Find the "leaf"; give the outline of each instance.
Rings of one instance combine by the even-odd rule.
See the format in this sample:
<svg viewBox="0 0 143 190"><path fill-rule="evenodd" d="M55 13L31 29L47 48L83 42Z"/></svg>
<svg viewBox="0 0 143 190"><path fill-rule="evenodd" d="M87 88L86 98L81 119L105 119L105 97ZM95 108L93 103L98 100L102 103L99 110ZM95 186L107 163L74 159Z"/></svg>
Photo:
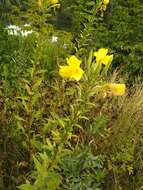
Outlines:
<svg viewBox="0 0 143 190"><path fill-rule="evenodd" d="M90 119L88 117L84 116L79 116L79 119L83 119L88 121Z"/></svg>
<svg viewBox="0 0 143 190"><path fill-rule="evenodd" d="M32 79L33 78L35 70L35 66L33 64L33 68L32 66L30 73Z"/></svg>
<svg viewBox="0 0 143 190"><path fill-rule="evenodd" d="M26 96L20 96L22 97L19 96L15 98L18 98L16 99L24 100L28 100L28 97Z"/></svg>
<svg viewBox="0 0 143 190"><path fill-rule="evenodd" d="M59 186L61 182L61 177L58 173L54 172L50 172L49 174L48 172L47 181L47 186L49 190L56 190Z"/></svg>
<svg viewBox="0 0 143 190"><path fill-rule="evenodd" d="M25 82L27 84L31 83L27 80L25 79L22 79L24 83Z"/></svg>
<svg viewBox="0 0 143 190"><path fill-rule="evenodd" d="M35 157L33 157L35 166L38 172L41 173L43 171L43 167L39 160Z"/></svg>
<svg viewBox="0 0 143 190"><path fill-rule="evenodd" d="M22 103L24 107L26 112L29 113L30 110L29 109L27 104L25 100L23 98Z"/></svg>
<svg viewBox="0 0 143 190"><path fill-rule="evenodd" d="M41 99L42 95L41 94L37 92L37 94L36 92L32 98L32 103L34 106L37 102L37 100L38 102L40 97Z"/></svg>
<svg viewBox="0 0 143 190"><path fill-rule="evenodd" d="M33 119L36 118L34 119L38 119L42 114L44 110L43 108L41 109L39 109L39 110L32 113Z"/></svg>
<svg viewBox="0 0 143 190"><path fill-rule="evenodd" d="M36 74L40 74L45 73L48 71L46 70L39 70L41 71L37 71Z"/></svg>
<svg viewBox="0 0 143 190"><path fill-rule="evenodd" d="M26 84L25 87L27 91L27 92L29 95L33 95L33 93L30 88L29 85Z"/></svg>
<svg viewBox="0 0 143 190"><path fill-rule="evenodd" d="M21 190L37 190L37 188L29 183L25 184L23 184L17 187Z"/></svg>
<svg viewBox="0 0 143 190"><path fill-rule="evenodd" d="M38 79L34 85L33 86L33 90L36 90L41 84L43 80L44 79Z"/></svg>
<svg viewBox="0 0 143 190"><path fill-rule="evenodd" d="M21 134L21 132L24 133L25 133L25 130L22 123L20 122L22 121L17 121L17 125L16 128L17 126L16 130L14 130L15 135L18 135L20 131Z"/></svg>
<svg viewBox="0 0 143 190"><path fill-rule="evenodd" d="M132 166L128 166L127 169L129 173L129 175L133 174L134 172L133 167Z"/></svg>
<svg viewBox="0 0 143 190"><path fill-rule="evenodd" d="M26 122L27 121L18 115L14 115L15 119L17 120Z"/></svg>
<svg viewBox="0 0 143 190"><path fill-rule="evenodd" d="M32 142L32 146L34 147L39 151L41 151L43 147L43 145L40 141L33 139Z"/></svg>
<svg viewBox="0 0 143 190"><path fill-rule="evenodd" d="M91 67L93 55L93 51L92 49L89 53L89 56L87 62L87 69L89 75L91 71Z"/></svg>

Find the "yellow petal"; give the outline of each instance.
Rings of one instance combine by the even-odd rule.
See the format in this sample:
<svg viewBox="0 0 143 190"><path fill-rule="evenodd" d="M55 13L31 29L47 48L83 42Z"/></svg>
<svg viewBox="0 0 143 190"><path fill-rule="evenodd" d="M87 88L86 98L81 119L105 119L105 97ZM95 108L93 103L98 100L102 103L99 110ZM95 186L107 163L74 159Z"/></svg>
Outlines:
<svg viewBox="0 0 143 190"><path fill-rule="evenodd" d="M79 81L81 78L84 72L80 67L66 66L60 66L59 72L60 76L64 78L73 79Z"/></svg>
<svg viewBox="0 0 143 190"><path fill-rule="evenodd" d="M104 65L107 65L112 62L113 58L113 55L106 55L103 59L102 61Z"/></svg>
<svg viewBox="0 0 143 190"><path fill-rule="evenodd" d="M76 79L74 80L79 81L81 78L84 72L80 67L78 68L76 68L71 76L71 79Z"/></svg>
<svg viewBox="0 0 143 190"><path fill-rule="evenodd" d="M108 49L102 48L101 48L96 52L95 51L94 56L96 56L96 60L97 62L101 62L107 54L108 53Z"/></svg>
<svg viewBox="0 0 143 190"><path fill-rule="evenodd" d="M56 4L60 3L59 2L58 0L49 0L49 3L53 5Z"/></svg>
<svg viewBox="0 0 143 190"><path fill-rule="evenodd" d="M59 73L61 77L66 78L70 78L72 71L69 66L60 66Z"/></svg>
<svg viewBox="0 0 143 190"><path fill-rule="evenodd" d="M71 57L66 59L68 65L71 66L78 66L79 67L81 63L81 59L80 61L76 56L72 55Z"/></svg>
<svg viewBox="0 0 143 190"><path fill-rule="evenodd" d="M103 0L103 3L104 5L108 5L109 4L109 0Z"/></svg>
<svg viewBox="0 0 143 190"><path fill-rule="evenodd" d="M125 92L126 87L125 84L118 84L112 83L107 85L109 88L112 94L116 96L122 96Z"/></svg>
<svg viewBox="0 0 143 190"><path fill-rule="evenodd" d="M101 56L102 54L102 57L106 56L108 52L108 49L102 48L101 48L96 52L93 54L96 56L100 55Z"/></svg>

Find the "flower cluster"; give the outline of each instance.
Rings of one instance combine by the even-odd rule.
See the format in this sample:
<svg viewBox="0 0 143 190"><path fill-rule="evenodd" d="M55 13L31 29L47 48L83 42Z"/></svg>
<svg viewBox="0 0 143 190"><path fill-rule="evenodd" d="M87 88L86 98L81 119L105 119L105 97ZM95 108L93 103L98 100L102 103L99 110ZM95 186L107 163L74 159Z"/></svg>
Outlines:
<svg viewBox="0 0 143 190"><path fill-rule="evenodd" d="M66 59L67 63L67 65L65 66L60 66L59 72L60 76L67 79L79 81L82 77L84 73L83 69L80 67L81 63L81 59L80 61L76 56L72 55L71 57ZM98 67L98 65L105 65L103 66L108 67L111 63L113 59L113 55L108 55L108 49L102 48L101 48L96 52L94 52L94 56L96 57L96 62L95 64L97 69ZM116 96L122 96L125 92L126 87L125 84L124 84L109 83L102 86L101 85L101 89L106 90L107 93Z"/></svg>

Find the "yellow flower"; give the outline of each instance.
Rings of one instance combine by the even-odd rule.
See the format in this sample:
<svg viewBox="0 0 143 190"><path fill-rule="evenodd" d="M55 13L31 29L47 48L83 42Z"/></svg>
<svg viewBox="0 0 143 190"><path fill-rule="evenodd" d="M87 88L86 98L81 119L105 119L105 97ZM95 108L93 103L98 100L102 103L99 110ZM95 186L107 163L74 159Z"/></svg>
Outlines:
<svg viewBox="0 0 143 190"><path fill-rule="evenodd" d="M105 65L107 65L110 61L111 63L113 59L113 55L107 55L108 51L108 49L102 48L100 48L96 53L95 51L94 55L96 58L96 62L98 62L99 64L99 62Z"/></svg>
<svg viewBox="0 0 143 190"><path fill-rule="evenodd" d="M109 4L109 0L103 0L103 3L104 5L108 5Z"/></svg>
<svg viewBox="0 0 143 190"><path fill-rule="evenodd" d="M59 2L59 0L49 0L49 3L53 5L56 4L60 3Z"/></svg>
<svg viewBox="0 0 143 190"><path fill-rule="evenodd" d="M95 51L94 55L96 58L97 63L98 62L103 60L103 59L107 54L108 53L108 49L102 48L100 48L96 53Z"/></svg>
<svg viewBox="0 0 143 190"><path fill-rule="evenodd" d="M114 96L122 96L125 92L126 87L125 84L121 84L109 83L111 84L107 84L107 86L111 92Z"/></svg>
<svg viewBox="0 0 143 190"><path fill-rule="evenodd" d="M60 76L62 76L64 78L71 79L75 79L73 80L79 81L81 78L84 72L80 67L81 61L76 58L75 56L71 56L71 57L66 59L67 61L68 66L60 66L59 72Z"/></svg>
<svg viewBox="0 0 143 190"><path fill-rule="evenodd" d="M67 63L69 66L73 66L74 65L79 67L81 63L81 60L77 59L77 57L73 55L71 57L66 59Z"/></svg>
<svg viewBox="0 0 143 190"><path fill-rule="evenodd" d="M64 66L60 66L60 68L59 72L60 76L64 77L62 78L74 79L78 81L80 80L83 74L83 70L79 67Z"/></svg>
<svg viewBox="0 0 143 190"><path fill-rule="evenodd" d="M113 59L113 55L108 55L104 57L103 60L102 60L104 65L106 65L110 62L111 63Z"/></svg>

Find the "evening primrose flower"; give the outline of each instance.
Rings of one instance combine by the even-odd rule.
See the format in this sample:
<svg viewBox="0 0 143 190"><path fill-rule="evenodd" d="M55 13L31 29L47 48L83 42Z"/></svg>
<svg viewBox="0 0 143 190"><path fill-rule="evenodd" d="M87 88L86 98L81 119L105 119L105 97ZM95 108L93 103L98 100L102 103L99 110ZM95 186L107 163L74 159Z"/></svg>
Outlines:
<svg viewBox="0 0 143 190"><path fill-rule="evenodd" d="M103 58L107 55L108 51L108 49L102 48L101 48L96 52L95 51L94 55L96 58L97 63L98 62L102 60L103 60Z"/></svg>
<svg viewBox="0 0 143 190"><path fill-rule="evenodd" d="M81 59L80 61L76 56L72 55L71 57L66 59L67 63L69 66L73 66L74 65L79 67L81 63Z"/></svg>
<svg viewBox="0 0 143 190"><path fill-rule="evenodd" d="M108 63L111 63L113 59L113 55L108 55L104 57L103 60L102 60L104 65L108 65Z"/></svg>
<svg viewBox="0 0 143 190"><path fill-rule="evenodd" d="M125 84L121 84L112 83L108 84L107 85L107 86L111 92L111 94L113 94L115 96L120 96L124 95L126 87Z"/></svg>
<svg viewBox="0 0 143 190"><path fill-rule="evenodd" d="M84 72L80 67L81 61L82 60L79 60L75 57L77 56L72 55L74 56L70 56L72 57L66 59L68 65L66 66L60 66L59 73L60 76L64 78L71 79L75 79L73 80L79 81L81 78Z"/></svg>
<svg viewBox="0 0 143 190"><path fill-rule="evenodd" d="M110 61L111 63L113 59L113 55L107 55L108 51L108 49L102 48L101 48L96 52L95 51L94 55L96 58L96 62L99 63L99 62L105 65L107 65Z"/></svg>

